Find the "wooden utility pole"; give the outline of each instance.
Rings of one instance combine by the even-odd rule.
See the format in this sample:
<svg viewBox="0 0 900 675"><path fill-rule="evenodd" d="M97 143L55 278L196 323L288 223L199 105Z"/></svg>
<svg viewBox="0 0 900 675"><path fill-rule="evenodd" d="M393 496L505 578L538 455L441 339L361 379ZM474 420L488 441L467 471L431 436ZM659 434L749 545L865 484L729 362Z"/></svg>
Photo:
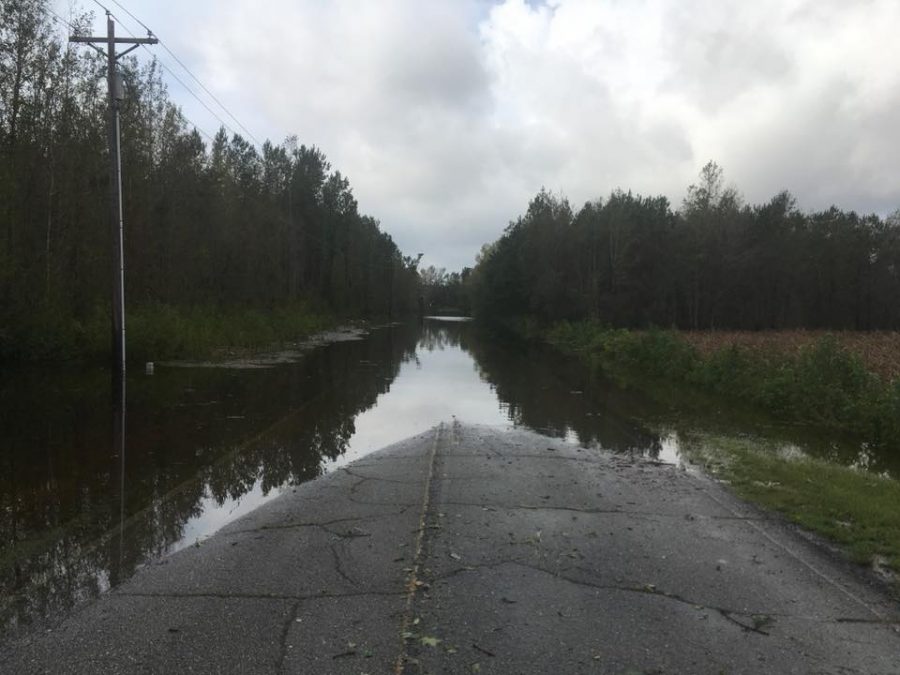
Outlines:
<svg viewBox="0 0 900 675"><path fill-rule="evenodd" d="M111 14L107 11L107 37L93 37L71 36L69 42L87 44L106 56L109 103L108 130L110 185L110 218L113 248L112 323L112 356L114 373L125 376L125 319L123 213L120 144L120 124L119 115L120 103L124 97L124 89L116 65L119 59L143 44L155 44L159 41L149 33L147 38L116 38L115 25ZM120 53L116 53L116 44L132 45ZM105 51L96 44L106 42Z"/></svg>

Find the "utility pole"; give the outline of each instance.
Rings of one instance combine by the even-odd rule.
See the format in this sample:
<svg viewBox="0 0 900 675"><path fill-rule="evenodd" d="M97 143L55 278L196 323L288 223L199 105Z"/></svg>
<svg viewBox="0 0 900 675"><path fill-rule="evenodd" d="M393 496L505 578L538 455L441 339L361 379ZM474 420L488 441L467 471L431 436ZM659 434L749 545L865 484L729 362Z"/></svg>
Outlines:
<svg viewBox="0 0 900 675"><path fill-rule="evenodd" d="M109 103L108 130L110 185L110 218L113 247L112 346L113 372L121 376L125 375L125 321L123 213L120 144L120 104L124 97L124 88L116 66L119 59L143 44L155 44L159 41L149 33L147 38L116 38L115 25L111 14L107 10L107 37L93 37L71 36L69 42L88 44L107 58L107 72ZM132 45L120 53L116 53L116 44ZM105 51L96 44L106 42Z"/></svg>

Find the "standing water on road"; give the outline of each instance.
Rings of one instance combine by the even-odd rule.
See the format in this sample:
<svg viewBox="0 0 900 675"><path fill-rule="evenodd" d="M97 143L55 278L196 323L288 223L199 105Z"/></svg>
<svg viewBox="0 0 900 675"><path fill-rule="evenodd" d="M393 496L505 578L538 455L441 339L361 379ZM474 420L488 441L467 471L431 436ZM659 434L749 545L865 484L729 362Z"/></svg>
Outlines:
<svg viewBox="0 0 900 675"><path fill-rule="evenodd" d="M100 370L6 372L0 385L0 640L53 618L127 579L138 567L186 546L198 545L220 527L289 489L375 450L455 417L466 423L525 427L548 435L620 453L677 462L678 434L653 432L644 421L666 418L667 405L593 375L580 364L544 348L486 339L468 322L430 319L421 324L378 329L362 340L340 342L316 349L297 362L262 368L157 367L155 376L133 373L128 377L123 439L121 416L111 398L108 373Z"/></svg>

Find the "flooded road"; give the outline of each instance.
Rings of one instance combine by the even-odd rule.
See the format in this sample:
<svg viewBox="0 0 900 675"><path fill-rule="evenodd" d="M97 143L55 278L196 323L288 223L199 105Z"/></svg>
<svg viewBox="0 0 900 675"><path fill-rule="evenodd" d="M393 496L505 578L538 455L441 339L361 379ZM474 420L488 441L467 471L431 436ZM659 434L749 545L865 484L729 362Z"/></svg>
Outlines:
<svg viewBox="0 0 900 675"><path fill-rule="evenodd" d="M678 463L679 434L701 417L719 432L780 434L788 446L860 464L858 448L768 427L702 401L687 401L677 394L651 397L594 375L578 363L537 346L513 345L480 335L475 326L462 321L428 320L421 324L374 330L366 339L337 343L315 350L299 362L266 369L158 368L152 377L136 371L128 377L124 420L110 391L108 374L102 370L6 372L0 385L0 639L59 615L129 578L139 566L187 546L199 545L220 527L295 486L382 447L454 418L466 423L525 428L591 447ZM893 471L871 455L863 463L880 472Z"/></svg>

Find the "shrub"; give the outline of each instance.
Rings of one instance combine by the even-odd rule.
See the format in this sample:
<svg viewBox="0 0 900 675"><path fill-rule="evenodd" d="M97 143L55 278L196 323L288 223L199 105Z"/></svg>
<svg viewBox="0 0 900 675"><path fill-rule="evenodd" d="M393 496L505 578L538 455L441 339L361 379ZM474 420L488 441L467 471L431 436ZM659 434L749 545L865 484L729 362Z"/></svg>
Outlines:
<svg viewBox="0 0 900 675"><path fill-rule="evenodd" d="M740 345L725 343L702 354L676 331L664 330L633 331L606 328L595 322L559 322L545 331L545 339L562 350L575 354L612 372L630 371L689 384L705 390L743 400L783 420L816 424L823 427L850 431L875 444L900 444L900 380L885 384L879 377L868 371L861 359L842 345L832 336L826 335L795 353L752 350Z"/></svg>

